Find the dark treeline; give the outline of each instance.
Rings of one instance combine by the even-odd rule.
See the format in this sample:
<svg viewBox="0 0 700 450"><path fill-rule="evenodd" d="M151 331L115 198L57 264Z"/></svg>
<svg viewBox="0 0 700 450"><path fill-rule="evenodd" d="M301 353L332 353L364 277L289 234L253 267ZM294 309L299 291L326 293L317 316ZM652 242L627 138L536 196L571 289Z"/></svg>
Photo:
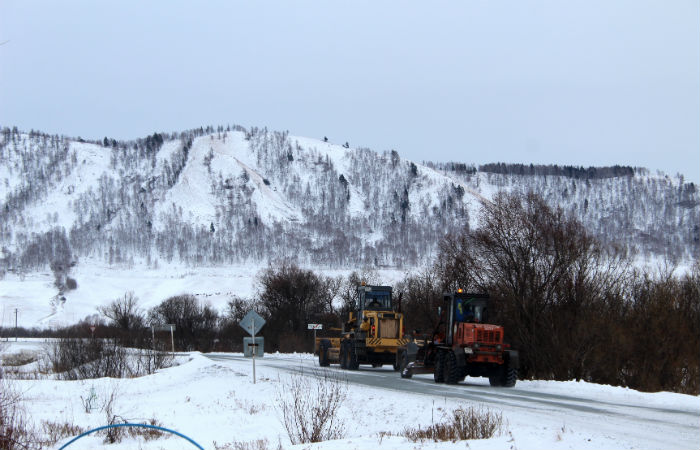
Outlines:
<svg viewBox="0 0 700 450"><path fill-rule="evenodd" d="M545 165L501 163L487 163L479 166L478 170L482 172L509 175L550 176L563 176L578 179L598 179L624 177L629 177L633 176L637 173L646 173L646 169L615 165L616 166L590 167L586 168L573 166Z"/></svg>
<svg viewBox="0 0 700 450"><path fill-rule="evenodd" d="M453 172L464 175L472 175L477 173L477 169L475 165L457 162L445 162L447 163L439 162L423 161L423 164L433 169L440 171Z"/></svg>
<svg viewBox="0 0 700 450"><path fill-rule="evenodd" d="M451 235L441 242L439 254L434 268L404 281L406 310L410 326L428 328L434 325L428 318L429 309L439 305L441 292L460 288L491 294L491 321L505 326L507 339L521 354L521 377L562 380L574 379L630 387L647 391L666 390L697 394L700 389L700 267L696 264L691 273L678 278L668 272L655 276L634 269L624 255L593 238L580 223L559 209L551 209L539 196L498 194L492 202L483 204L478 228Z"/></svg>

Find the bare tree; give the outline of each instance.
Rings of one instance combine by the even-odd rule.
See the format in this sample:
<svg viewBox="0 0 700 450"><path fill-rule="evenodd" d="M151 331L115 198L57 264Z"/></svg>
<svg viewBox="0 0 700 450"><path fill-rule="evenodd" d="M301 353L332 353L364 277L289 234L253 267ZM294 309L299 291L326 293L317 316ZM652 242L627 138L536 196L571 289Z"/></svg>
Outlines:
<svg viewBox="0 0 700 450"><path fill-rule="evenodd" d="M260 288L260 301L265 310L268 322L266 336L270 340L273 347L279 346L282 341L293 347L303 345L303 340L299 342L293 342L303 335L308 323L326 314L333 314L332 303L338 280L317 275L313 271L301 269L294 264L284 263L277 268L268 268L261 273L258 281ZM300 350L300 348L282 348L282 350Z"/></svg>
<svg viewBox="0 0 700 450"><path fill-rule="evenodd" d="M153 324L176 324L175 343L178 348L189 350L211 351L215 334L219 321L219 315L210 305L202 304L194 295L181 295L168 298L160 304L149 311L149 321Z"/></svg>
<svg viewBox="0 0 700 450"><path fill-rule="evenodd" d="M580 362L600 343L594 327L584 325L589 318L598 320L607 294L619 288L625 272L624 260L608 257L578 221L568 216L560 209L551 209L541 197L531 193L526 195L500 193L490 202L483 202L478 228L450 236L442 242L436 269L446 290L465 289L490 292L492 300L492 317L506 326L506 334L521 353L521 370L524 376L554 377L564 379L583 376L585 372Z"/></svg>
<svg viewBox="0 0 700 450"><path fill-rule="evenodd" d="M130 331L144 327L144 314L138 305L138 298L131 291L124 294L124 296L113 301L105 306L101 306L97 308L100 313L110 319L113 325L125 331Z"/></svg>

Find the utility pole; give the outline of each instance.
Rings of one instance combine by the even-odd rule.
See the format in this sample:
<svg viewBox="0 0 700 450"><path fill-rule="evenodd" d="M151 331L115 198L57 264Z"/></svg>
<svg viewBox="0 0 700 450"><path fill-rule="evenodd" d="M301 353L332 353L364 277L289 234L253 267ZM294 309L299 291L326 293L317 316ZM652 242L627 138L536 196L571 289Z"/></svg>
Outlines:
<svg viewBox="0 0 700 450"><path fill-rule="evenodd" d="M251 327L253 331L252 335L253 343L252 349L253 349L252 357L253 367L253 383L256 384L256 379L255 360L255 356L257 348L256 346L255 335L255 319L253 315L252 321L252 325Z"/></svg>
<svg viewBox="0 0 700 450"><path fill-rule="evenodd" d="M15 342L17 342L18 336L18 329L17 322L18 312L18 308L15 308Z"/></svg>

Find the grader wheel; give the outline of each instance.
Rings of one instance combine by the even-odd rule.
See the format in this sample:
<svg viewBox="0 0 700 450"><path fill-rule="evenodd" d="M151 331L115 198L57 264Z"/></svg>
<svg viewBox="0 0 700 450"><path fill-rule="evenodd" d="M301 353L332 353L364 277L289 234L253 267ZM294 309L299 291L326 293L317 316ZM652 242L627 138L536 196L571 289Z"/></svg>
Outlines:
<svg viewBox="0 0 700 450"><path fill-rule="evenodd" d="M446 351L445 372L445 382L448 384L456 384L465 378L461 375L461 369L458 365L456 355L451 351Z"/></svg>
<svg viewBox="0 0 700 450"><path fill-rule="evenodd" d="M434 381L437 383L441 383L445 382L445 352L440 350L439 349L435 359Z"/></svg>

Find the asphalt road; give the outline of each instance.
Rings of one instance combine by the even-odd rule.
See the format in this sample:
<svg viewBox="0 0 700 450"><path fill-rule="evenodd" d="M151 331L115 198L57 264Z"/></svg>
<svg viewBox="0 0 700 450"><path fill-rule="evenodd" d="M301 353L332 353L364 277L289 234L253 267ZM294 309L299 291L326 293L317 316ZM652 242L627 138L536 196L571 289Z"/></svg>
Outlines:
<svg viewBox="0 0 700 450"><path fill-rule="evenodd" d="M599 422L601 428L616 434L634 433L635 439L639 439L639 430L644 429L651 448L687 448L687 442L695 442L694 448L700 447L700 400L696 408L689 410L680 408L670 404L661 406L635 403L633 399L629 401L607 401L600 395L593 398L573 392L570 396L557 392L549 393L542 389L532 390L525 382L512 388L495 388L490 386L487 379L469 378L457 385L435 384L431 375L416 375L411 379L403 379L388 366L377 368L363 366L357 371L342 370L336 365L331 365L330 371L345 379L350 383L404 393L409 392L433 397L437 400L447 398L479 403L491 407L496 407L506 412L510 410L525 410L532 415L560 416L566 423L583 423L588 426ZM267 355L256 360L256 364L292 373L305 373L313 376L315 370L320 370L317 360L305 359L289 355ZM249 358L227 354L206 354L210 359L222 362L230 361L251 362ZM669 439L679 445L669 445Z"/></svg>

